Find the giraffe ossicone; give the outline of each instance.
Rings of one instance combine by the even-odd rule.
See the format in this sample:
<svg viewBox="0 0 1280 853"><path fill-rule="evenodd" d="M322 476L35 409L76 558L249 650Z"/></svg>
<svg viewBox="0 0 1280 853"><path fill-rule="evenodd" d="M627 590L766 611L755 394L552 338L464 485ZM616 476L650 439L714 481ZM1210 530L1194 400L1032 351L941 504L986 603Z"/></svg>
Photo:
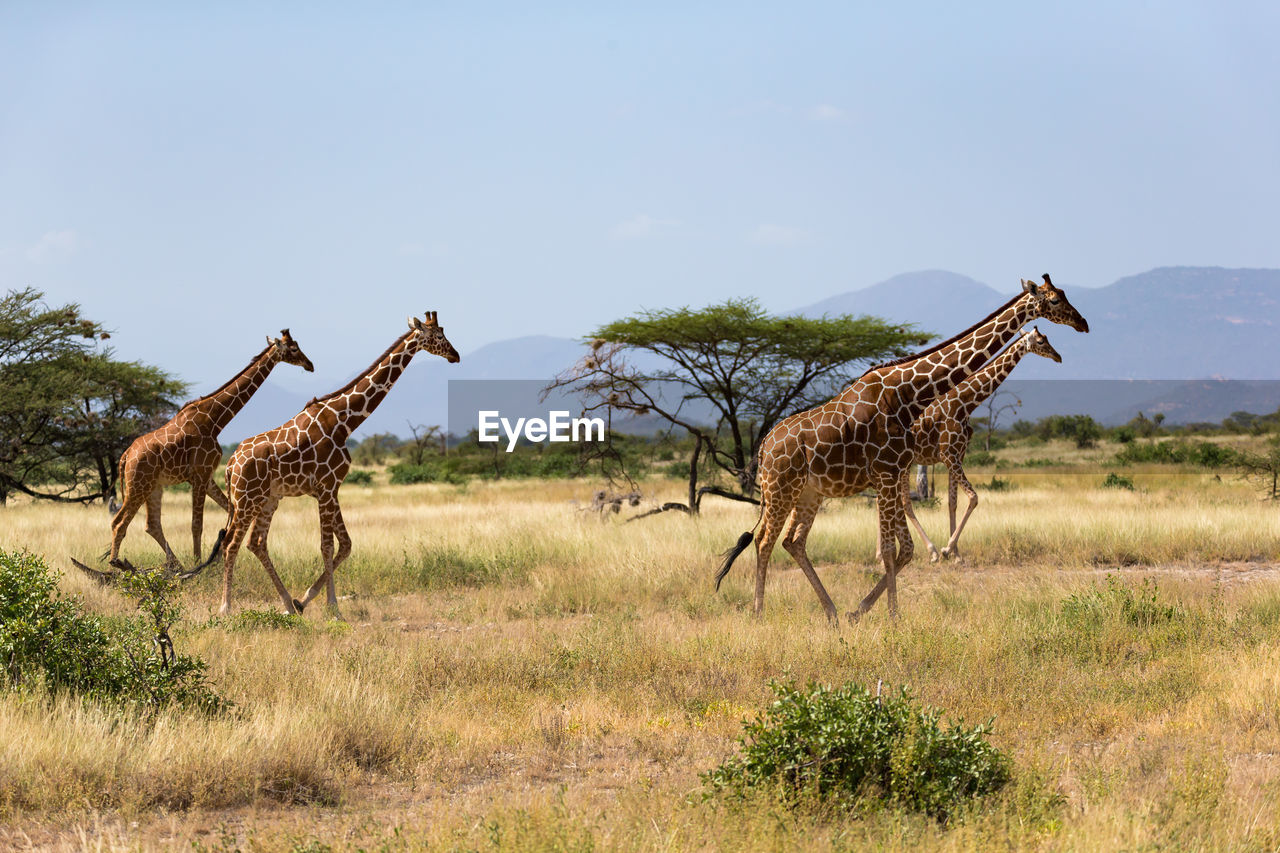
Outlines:
<svg viewBox="0 0 1280 853"><path fill-rule="evenodd" d="M367 369L342 388L309 402L296 416L280 426L241 442L226 468L231 515L221 540L224 578L221 614L230 613L232 580L237 556L242 543L259 559L280 596L285 613L298 613L324 588L331 613L338 618L334 571L350 555L351 543L338 501L338 491L348 472L351 458L345 444L350 435L378 406L417 352L428 352L456 364L461 358L445 335L435 312L427 312L424 320L410 315L407 330ZM301 600L294 599L280 580L266 548L272 518L282 498L305 495L316 497L319 506L323 571ZM214 562L216 551L196 572Z"/></svg>
<svg viewBox="0 0 1280 853"><path fill-rule="evenodd" d="M782 546L794 558L815 591L830 622L838 620L837 610L806 553L806 541L821 503L828 498L850 496L871 487L877 493L878 529L884 578L848 616L853 622L868 610L887 587L890 613L897 613L896 575L912 558L913 546L899 494L901 480L914 453L911 426L929 404L980 368L1032 320L1040 317L1087 333L1089 325L1045 273L1042 284L1022 279L1020 292L991 315L958 334L915 354L872 366L859 379L827 403L792 415L777 424L760 445L758 464L762 511L755 530L744 533L726 555L716 578L717 588L738 556L754 539L757 547L754 611L757 616L763 612L765 583L771 550L785 529Z"/></svg>

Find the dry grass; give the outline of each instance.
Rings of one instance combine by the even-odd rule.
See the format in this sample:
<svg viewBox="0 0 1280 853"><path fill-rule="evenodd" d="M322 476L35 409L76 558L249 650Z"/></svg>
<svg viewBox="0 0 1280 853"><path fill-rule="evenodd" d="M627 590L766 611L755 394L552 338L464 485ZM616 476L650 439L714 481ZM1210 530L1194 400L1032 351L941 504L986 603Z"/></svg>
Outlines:
<svg viewBox="0 0 1280 853"><path fill-rule="evenodd" d="M832 849L1146 848L1273 849L1280 840L1280 597L1274 565L1280 557L1277 509L1237 482L1194 473L1140 472L1137 492L1098 488L1106 469L1017 474L1012 491L986 493L966 533L964 566L912 564L900 581L902 618L893 623L880 608L855 628L829 629L804 578L778 549L763 621L749 619L748 563L743 558L718 596L710 591L715 556L755 521L751 507L715 504L699 522L671 514L628 525L582 514L569 501L591 496L585 482L347 488L342 499L356 551L337 579L348 624L328 623L319 612L288 628L252 615L214 621L220 571L192 582L177 647L208 659L213 680L237 705L236 714L215 720L172 711L149 723L66 699L0 695L0 844L137 849L193 840L211 849L377 849ZM731 753L741 720L769 700L768 680L786 675L801 680L907 683L923 698L973 722L995 715L997 740L1016 760L1016 783L957 827L887 811L855 822L818 811L788 813L773 802L703 802L698 776ZM857 498L834 505L816 523L810 549L837 603L850 608L872 583L873 511ZM0 510L0 548L30 548L56 565L101 552L108 535L102 509L16 505ZM1105 571L1117 571L1130 586L1151 575L1176 616L1152 626L1111 618L1089 625L1063 615L1069 597L1096 594ZM272 529L272 551L291 590L310 583L318 567L318 528L313 501L285 502ZM274 593L253 556L243 554L235 585L241 610L274 608ZM63 586L105 613L126 606L115 594L68 573ZM164 503L170 537L184 556L189 497L172 494ZM125 544L136 563L160 558L139 520ZM932 535L945 530L944 506L918 513ZM679 483L645 488L675 498Z"/></svg>

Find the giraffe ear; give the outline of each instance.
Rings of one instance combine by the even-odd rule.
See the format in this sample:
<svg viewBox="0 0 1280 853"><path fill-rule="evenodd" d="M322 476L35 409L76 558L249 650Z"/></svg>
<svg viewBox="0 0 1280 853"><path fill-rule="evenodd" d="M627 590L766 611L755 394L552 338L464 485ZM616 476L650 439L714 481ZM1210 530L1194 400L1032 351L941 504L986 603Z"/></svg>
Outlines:
<svg viewBox="0 0 1280 853"><path fill-rule="evenodd" d="M417 329L422 327L422 322L417 318L413 316L407 317L408 325L410 329Z"/></svg>
<svg viewBox="0 0 1280 853"><path fill-rule="evenodd" d="M1029 293L1034 293L1036 286L1034 282L1029 280L1021 280L1022 288L1024 292Z"/></svg>

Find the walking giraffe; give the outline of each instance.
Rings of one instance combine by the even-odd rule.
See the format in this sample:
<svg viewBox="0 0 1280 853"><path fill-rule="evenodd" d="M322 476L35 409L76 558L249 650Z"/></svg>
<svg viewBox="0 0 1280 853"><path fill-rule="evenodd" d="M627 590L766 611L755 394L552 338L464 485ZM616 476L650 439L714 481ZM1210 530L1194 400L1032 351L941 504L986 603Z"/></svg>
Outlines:
<svg viewBox="0 0 1280 853"><path fill-rule="evenodd" d="M242 441L226 466L227 486L232 509L227 528L218 535L220 544L225 536L223 599L219 614L230 613L232 580L237 554L247 531L247 548L259 559L280 596L287 613L300 612L325 586L331 614L339 618L333 572L350 554L351 544L338 502L338 490L348 472L351 457L344 444L350 435L377 407L418 351L427 351L455 364L461 359L438 324L436 312L426 312L425 321L410 316L408 329L365 371L339 390L309 402L301 413L279 427ZM293 599L281 581L267 552L267 538L273 514L284 496L315 496L319 505L323 571L300 602ZM201 570L215 559L213 555L191 574Z"/></svg>
<svg viewBox="0 0 1280 853"><path fill-rule="evenodd" d="M247 403L276 365L282 362L296 365L313 372L313 364L300 349L287 328L278 339L267 338L268 344L245 368L217 390L187 403L164 425L135 439L120 457L119 470L124 500L112 518L112 538L109 560L112 565L121 567L119 552L131 521L145 503L147 510L147 531L163 548L169 568L178 568L180 564L164 536L161 524L161 502L164 486L185 482L191 485L193 562L200 563L204 505L206 493L225 510L229 510L228 499L212 479L215 468L223 455L218 438L222 430Z"/></svg>
<svg viewBox="0 0 1280 853"><path fill-rule="evenodd" d="M985 319L957 335L917 354L874 366L840 394L823 405L789 416L772 429L760 446L758 466L762 503L757 544L754 609L757 616L763 612L765 580L771 551L786 522L790 522L782 546L792 555L813 587L830 621L838 619L835 607L807 555L805 545L818 509L825 498L850 496L870 487L877 491L879 541L885 543L881 557L885 577L848 617L854 621L870 608L886 585L890 612L897 615L896 575L911 559L913 547L899 495L901 479L913 456L912 424L934 398L945 393L983 365L1029 321L1041 317L1087 333L1089 325L1045 273L1041 286L1024 279L1020 293ZM736 557L755 539L755 531L747 531L727 553L716 578L717 589Z"/></svg>
<svg viewBox="0 0 1280 853"><path fill-rule="evenodd" d="M909 495L909 466L901 480L901 497L905 514L929 549L931 563L948 556L959 558L958 541L967 521L978 504L978 495L965 474L963 462L973 431L970 419L974 411L996 391L1025 354L1033 353L1060 363L1062 358L1037 327L1020 337L995 359L944 395L931 402L912 427L914 446L914 463L922 465L945 464L948 472L948 502L950 525L950 540L940 554L916 518ZM968 507L958 526L956 522L958 491L961 487L968 497Z"/></svg>

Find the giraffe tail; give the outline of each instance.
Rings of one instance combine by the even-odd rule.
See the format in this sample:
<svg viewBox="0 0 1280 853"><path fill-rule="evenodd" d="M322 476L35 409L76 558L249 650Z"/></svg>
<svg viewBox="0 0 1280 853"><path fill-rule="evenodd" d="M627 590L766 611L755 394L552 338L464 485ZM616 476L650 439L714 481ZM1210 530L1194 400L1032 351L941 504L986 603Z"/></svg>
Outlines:
<svg viewBox="0 0 1280 853"><path fill-rule="evenodd" d="M735 559L750 545L754 537L754 531L747 531L740 536L735 545L721 554L724 560L715 578L715 587L718 592L722 581L728 573Z"/></svg>
<svg viewBox="0 0 1280 853"><path fill-rule="evenodd" d="M226 528L219 529L219 531L208 559L199 565L188 571L179 574L178 577L182 580L188 580L201 572L215 561L221 553L222 546L227 532Z"/></svg>

